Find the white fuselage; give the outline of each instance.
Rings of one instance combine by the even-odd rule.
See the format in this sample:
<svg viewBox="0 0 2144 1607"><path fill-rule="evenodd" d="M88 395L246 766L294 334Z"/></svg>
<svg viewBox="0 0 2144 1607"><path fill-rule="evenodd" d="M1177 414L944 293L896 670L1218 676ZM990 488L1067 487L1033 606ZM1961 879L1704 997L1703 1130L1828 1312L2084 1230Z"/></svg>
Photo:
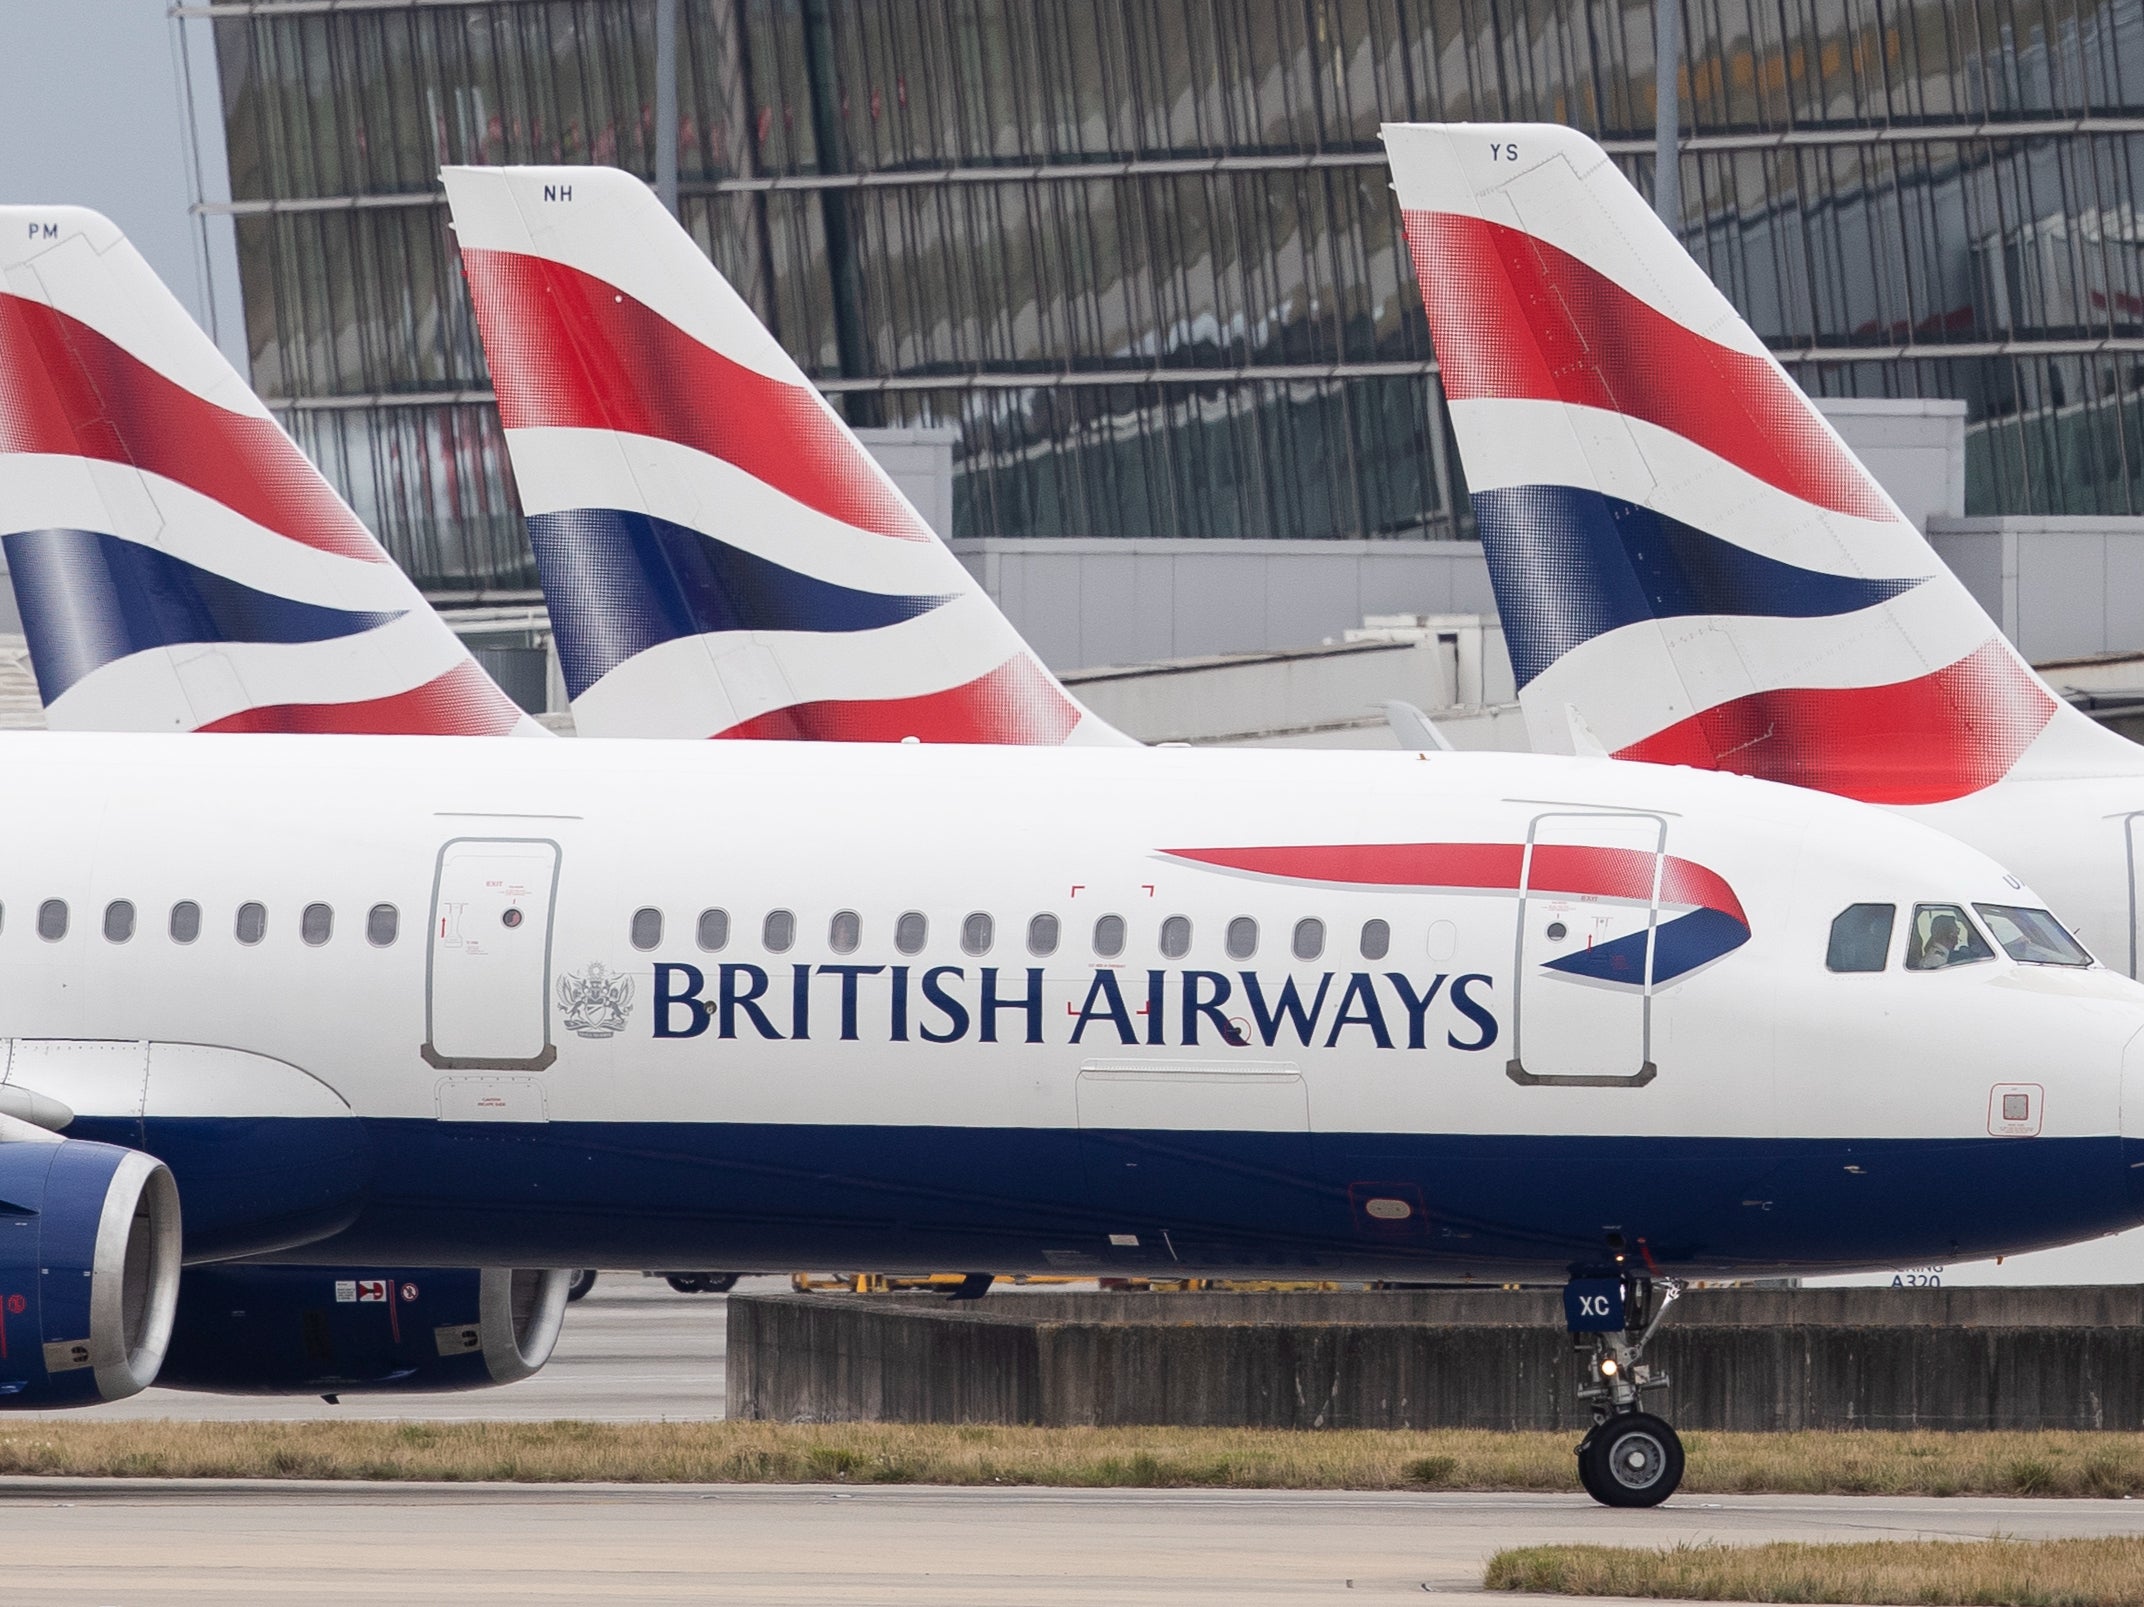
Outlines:
<svg viewBox="0 0 2144 1607"><path fill-rule="evenodd" d="M1731 776L1520 756L994 750L911 746L44 735L0 740L12 777L0 823L17 852L0 876L0 1034L11 1040L7 1083L71 1107L70 1135L139 1141L173 1162L195 1253L654 1265L1302 1266L1497 1271L1575 1264L1619 1241L1686 1268L1875 1264L2073 1241L2137 1221L2124 1154L2123 1050L2144 1025L2144 990L2113 973L1989 962L1943 972L1834 975L1824 964L1832 917L1858 902L2037 903L1982 856L1875 810ZM1586 963L1648 933L1683 969L1655 983ZM2003 1089L2030 1090L2030 1126L2001 1121ZM198 937L173 938L178 905L198 907ZM1056 945L1029 944L1036 916L1056 917Z"/></svg>

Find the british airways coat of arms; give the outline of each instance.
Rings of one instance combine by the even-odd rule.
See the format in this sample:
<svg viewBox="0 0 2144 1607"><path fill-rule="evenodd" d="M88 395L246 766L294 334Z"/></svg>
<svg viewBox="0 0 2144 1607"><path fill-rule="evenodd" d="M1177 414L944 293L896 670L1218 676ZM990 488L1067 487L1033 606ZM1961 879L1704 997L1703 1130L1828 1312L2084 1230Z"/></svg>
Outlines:
<svg viewBox="0 0 2144 1607"><path fill-rule="evenodd" d="M605 1039L625 1030L634 994L633 979L594 961L581 971L562 973L557 982L556 995L566 1029L586 1039Z"/></svg>

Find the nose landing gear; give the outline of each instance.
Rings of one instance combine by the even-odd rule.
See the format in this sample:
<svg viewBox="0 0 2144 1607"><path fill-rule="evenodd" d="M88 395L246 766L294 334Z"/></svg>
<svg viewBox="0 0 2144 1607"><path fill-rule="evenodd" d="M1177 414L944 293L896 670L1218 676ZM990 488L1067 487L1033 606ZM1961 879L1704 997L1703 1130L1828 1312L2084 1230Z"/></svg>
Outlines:
<svg viewBox="0 0 2144 1607"><path fill-rule="evenodd" d="M1576 1449L1580 1483L1595 1500L1613 1507L1649 1507L1665 1501L1681 1483L1686 1458L1679 1437L1664 1419L1640 1409L1644 1392L1664 1387L1669 1380L1642 1362L1644 1348L1682 1290L1674 1279L1659 1279L1657 1301L1653 1279L1625 1274L1610 1278L1575 1278L1565 1288L1567 1326L1580 1345L1591 1344L1589 1381L1579 1389L1580 1398L1592 1402L1593 1425Z"/></svg>

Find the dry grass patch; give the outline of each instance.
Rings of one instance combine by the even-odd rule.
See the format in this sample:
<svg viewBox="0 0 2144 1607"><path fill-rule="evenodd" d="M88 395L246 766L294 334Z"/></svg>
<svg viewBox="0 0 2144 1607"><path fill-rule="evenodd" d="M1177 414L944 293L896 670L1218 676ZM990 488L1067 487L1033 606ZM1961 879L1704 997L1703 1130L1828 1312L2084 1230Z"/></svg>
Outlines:
<svg viewBox="0 0 2144 1607"><path fill-rule="evenodd" d="M60 1421L0 1423L0 1475L654 1482L817 1482L1401 1490L1575 1491L1574 1433L1496 1433L1485 1431L1293 1431L1148 1427L1072 1428L874 1424L495 1422L212 1422L107 1420L87 1415ZM2083 1496L2144 1495L2144 1435L1859 1433L1690 1434L1685 1492Z"/></svg>
<svg viewBox="0 0 2144 1607"><path fill-rule="evenodd" d="M1583 1545L1530 1547L1497 1553L1485 1570L1484 1587L1522 1592L1770 1603L1967 1604L1973 1607L2144 1607L2144 1539L2126 1537L2043 1541L1884 1541L1838 1544L1779 1543L1756 1546L1685 1545L1657 1550Z"/></svg>

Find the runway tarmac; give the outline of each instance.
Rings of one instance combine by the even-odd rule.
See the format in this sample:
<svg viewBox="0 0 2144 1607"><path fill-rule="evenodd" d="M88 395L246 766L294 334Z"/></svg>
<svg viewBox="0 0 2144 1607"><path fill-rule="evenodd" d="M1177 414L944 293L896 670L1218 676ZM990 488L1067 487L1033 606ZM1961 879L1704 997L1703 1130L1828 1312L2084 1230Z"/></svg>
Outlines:
<svg viewBox="0 0 2144 1607"><path fill-rule="evenodd" d="M532 1378L506 1387L443 1395L346 1395L333 1407L314 1396L290 1398L210 1395L156 1388L94 1410L100 1420L124 1418L327 1420L423 1417L432 1420L545 1420L564 1418L616 1421L721 1418L724 1414L725 1296L676 1294L661 1280L627 1273L602 1273L592 1293L570 1305L552 1361ZM787 1290L786 1277L744 1279L740 1289ZM43 1416L79 1417L70 1412L8 1414L12 1423Z"/></svg>
<svg viewBox="0 0 2144 1607"><path fill-rule="evenodd" d="M1141 1491L1119 1492L915 1488L362 1485L0 1480L6 1596L11 1602L156 1607L209 1603L458 1601L811 1604L1170 1607L1199 1602L1358 1603L1436 1595L1489 1602L1476 1588L1486 1556L1506 1545L1561 1540L1653 1545L1687 1541L2144 1534L2144 1502L1733 1496L1679 1499L1652 1513L1608 1512L1580 1496Z"/></svg>

